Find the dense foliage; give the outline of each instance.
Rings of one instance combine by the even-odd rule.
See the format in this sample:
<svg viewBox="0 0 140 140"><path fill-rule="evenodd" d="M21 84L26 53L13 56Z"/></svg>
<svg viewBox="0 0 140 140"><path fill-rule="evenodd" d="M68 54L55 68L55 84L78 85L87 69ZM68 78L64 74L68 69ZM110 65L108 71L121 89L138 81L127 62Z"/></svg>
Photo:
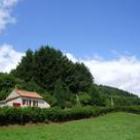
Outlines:
<svg viewBox="0 0 140 140"><path fill-rule="evenodd" d="M23 124L31 122L33 123L42 122L48 123L49 122L59 122L64 121L75 120L85 118L94 117L105 114L111 112L113 112L120 111L133 113L140 114L140 107L138 106L132 106L128 107L115 107L117 108L105 107L100 108L94 107L75 108L69 109L64 109L66 110L55 108L48 109L32 108L1 108L0 111L0 125L15 124Z"/></svg>
<svg viewBox="0 0 140 140"><path fill-rule="evenodd" d="M111 87L101 85L97 86L99 85L95 85L99 94L103 100L104 99L105 99L104 102L106 106L125 106L136 105L140 105L140 98L136 95L133 94L126 91Z"/></svg>
<svg viewBox="0 0 140 140"><path fill-rule="evenodd" d="M21 62L16 69L12 72L14 75L14 76L19 78L27 82L31 81L32 80L38 85L42 88L43 88L49 91L53 91L55 87L56 83L56 81L60 80L72 91L70 92L76 93L80 91L85 91L89 88L93 81L93 78L91 74L85 65L80 63L74 63L67 58L61 51L57 50L54 49L47 46L48 47L42 47L38 50L34 52L33 53L30 49L26 52L26 56L24 57L23 58Z"/></svg>
<svg viewBox="0 0 140 140"><path fill-rule="evenodd" d="M93 78L87 67L81 63L74 63L67 58L61 51L55 49L48 46L45 46L33 52L32 50L28 50L15 70L12 70L10 74L0 73L0 100L5 99L8 94L16 87L27 90L32 91L36 91L41 94L48 103L52 106L58 106L61 108L70 108L74 106L84 106L88 105L105 106L117 106L136 105L140 105L140 99L136 96L125 91L120 90L116 88L113 88L94 84Z"/></svg>
<svg viewBox="0 0 140 140"><path fill-rule="evenodd" d="M12 75L8 74L0 73L0 100L5 99L9 93L10 93L12 89L15 85L16 84L15 79Z"/></svg>

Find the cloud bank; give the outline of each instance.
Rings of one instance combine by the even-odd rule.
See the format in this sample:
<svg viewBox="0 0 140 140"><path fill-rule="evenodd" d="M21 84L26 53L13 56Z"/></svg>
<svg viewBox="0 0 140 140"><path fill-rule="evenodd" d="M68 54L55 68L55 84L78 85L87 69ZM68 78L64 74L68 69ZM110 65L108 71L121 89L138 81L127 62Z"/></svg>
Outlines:
<svg viewBox="0 0 140 140"><path fill-rule="evenodd" d="M97 59L97 57L89 59L79 59L79 60L73 56L74 55L67 53L69 54L66 54L68 58L72 60L74 62L76 62L76 60L80 62L82 62L87 66L94 77L95 79L95 83L100 84L107 85L119 88L120 89L126 90L130 92L134 93L140 96L140 60L139 60L134 56L121 56L118 58L110 60L104 60L103 58L99 57Z"/></svg>
<svg viewBox="0 0 140 140"><path fill-rule="evenodd" d="M89 69L93 75L97 84L100 84L107 85L119 88L136 94L140 96L140 83L139 85L140 77L140 60L138 59L134 56L121 56L118 58L110 60L106 60L100 57L96 57L89 59L79 59L69 53L66 53L66 56L71 60L74 62L83 62ZM5 44L1 46L0 47L0 72L10 72L10 70L16 68L16 67L21 60L21 58L26 54L16 51L11 45Z"/></svg>
<svg viewBox="0 0 140 140"><path fill-rule="evenodd" d="M0 33L2 33L2 32L6 27L9 23L15 23L16 19L15 21L15 18L11 15L13 7L16 5L19 0L0 0Z"/></svg>
<svg viewBox="0 0 140 140"><path fill-rule="evenodd" d="M19 52L15 51L11 45L5 44L1 46L0 47L0 72L11 72L9 71L15 68L16 68L17 64L21 61L21 59L24 55L24 53Z"/></svg>

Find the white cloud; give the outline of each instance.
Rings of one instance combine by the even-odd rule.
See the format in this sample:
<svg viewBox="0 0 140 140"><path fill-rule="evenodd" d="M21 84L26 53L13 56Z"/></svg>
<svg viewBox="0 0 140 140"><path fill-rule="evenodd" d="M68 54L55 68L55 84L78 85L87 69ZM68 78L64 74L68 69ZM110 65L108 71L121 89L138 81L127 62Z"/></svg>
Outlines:
<svg viewBox="0 0 140 140"><path fill-rule="evenodd" d="M119 58L111 60L104 60L103 58L99 58L85 59L80 59L80 62L83 62L89 69L93 75L97 84L100 84L107 85L119 88L125 90L129 91L136 94L140 96L140 60L139 60L134 56L120 56ZM68 58L75 62L76 60L78 61L72 54L70 55L69 53Z"/></svg>
<svg viewBox="0 0 140 140"><path fill-rule="evenodd" d="M23 55L24 57L24 53L19 52L15 51L11 45L5 44L1 46L0 47L0 72L10 72L10 70L16 68L17 65L20 61L22 57Z"/></svg>
<svg viewBox="0 0 140 140"><path fill-rule="evenodd" d="M67 57L68 59L75 63L79 60L78 59L70 53L64 53Z"/></svg>
<svg viewBox="0 0 140 140"><path fill-rule="evenodd" d="M0 33L4 30L9 23L15 23L16 19L15 21L15 18L11 15L13 7L16 5L19 0L0 0Z"/></svg>

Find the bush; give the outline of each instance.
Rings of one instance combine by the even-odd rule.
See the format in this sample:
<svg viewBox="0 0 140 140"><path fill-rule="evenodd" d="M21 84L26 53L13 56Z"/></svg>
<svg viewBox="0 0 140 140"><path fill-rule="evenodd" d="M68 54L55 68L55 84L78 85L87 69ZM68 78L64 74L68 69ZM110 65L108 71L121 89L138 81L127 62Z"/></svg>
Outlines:
<svg viewBox="0 0 140 140"><path fill-rule="evenodd" d="M60 122L64 121L75 120L85 118L94 117L108 113L112 112L116 112L120 111L133 113L140 114L140 106L116 107L115 108L111 107L94 107L88 106L86 107L77 107L70 109L51 108L49 109L31 108L12 108L8 107L0 108L0 125L17 124L23 124L31 122L32 123L45 122L43 123L56 122Z"/></svg>
<svg viewBox="0 0 140 140"><path fill-rule="evenodd" d="M128 112L131 113L140 114L140 106L123 106L121 107L116 107L116 111Z"/></svg>

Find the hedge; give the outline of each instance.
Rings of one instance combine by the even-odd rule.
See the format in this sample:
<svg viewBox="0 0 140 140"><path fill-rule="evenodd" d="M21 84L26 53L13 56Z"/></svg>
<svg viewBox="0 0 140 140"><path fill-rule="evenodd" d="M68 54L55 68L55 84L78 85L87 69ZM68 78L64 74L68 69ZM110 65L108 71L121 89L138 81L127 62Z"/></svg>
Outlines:
<svg viewBox="0 0 140 140"><path fill-rule="evenodd" d="M64 121L75 120L85 118L95 117L101 115L111 112L115 112L120 111L133 113L140 114L140 106L119 107L112 108L110 107L92 107L88 106L90 107L77 107L70 109L64 109L64 110L57 108L44 109L36 108L12 108L8 107L0 108L0 125L19 124L23 124L31 122L31 123L46 122L60 122Z"/></svg>

